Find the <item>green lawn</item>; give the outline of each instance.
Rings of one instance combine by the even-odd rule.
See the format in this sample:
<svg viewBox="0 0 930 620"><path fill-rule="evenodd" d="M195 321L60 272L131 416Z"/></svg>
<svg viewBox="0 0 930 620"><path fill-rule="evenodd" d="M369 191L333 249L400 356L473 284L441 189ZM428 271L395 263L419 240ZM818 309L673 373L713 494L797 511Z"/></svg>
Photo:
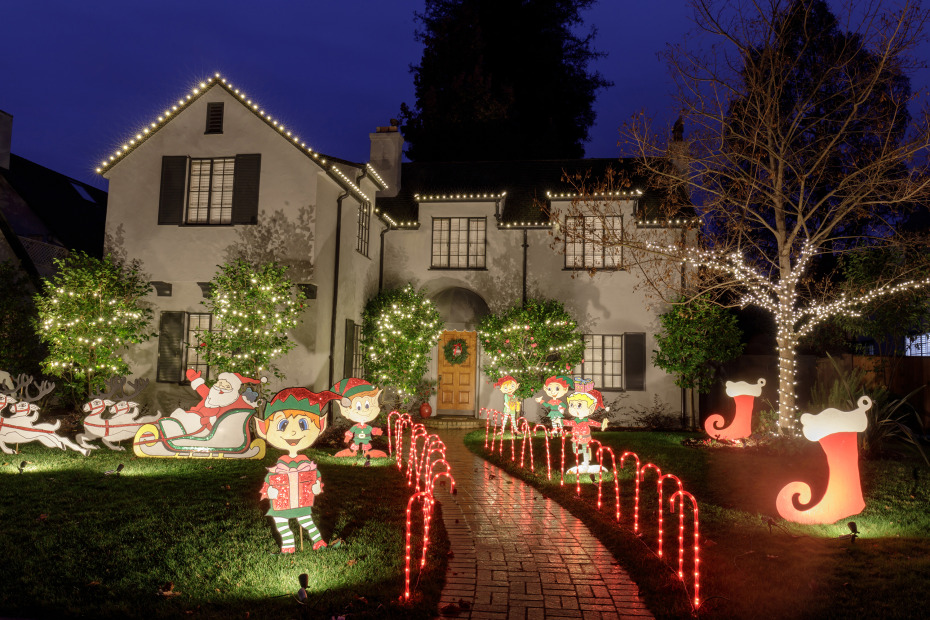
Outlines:
<svg viewBox="0 0 930 620"><path fill-rule="evenodd" d="M682 446L682 439L698 435L654 432L607 432L594 435L618 454L627 450L679 477L700 507L702 618L913 618L926 616L926 589L930 576L930 471L921 461L861 461L860 466L867 507L863 513L828 526L803 526L782 521L775 510L775 499L782 486L795 479L811 483L815 498L826 486L826 461L817 443L803 442L784 454L737 448L709 449ZM632 533L632 466L620 474L623 517L620 528L614 522L613 483L604 484L604 508L596 510L596 486L583 477L581 498L576 495L575 476L567 476L562 488L558 477L559 441L552 440L553 481L546 480L543 439L535 439L536 475L518 468L510 463L510 443L505 444L503 462L498 454L490 459L538 487L585 521L639 583L650 608L659 617L687 617L692 612L678 579L648 549L656 549L655 474L647 474L641 507L643 530L638 537ZM677 516L665 513L666 556L677 567ZM469 434L465 441L474 452L486 457L484 430ZM862 536L854 543L838 536L849 533L846 521L855 521ZM685 572L691 570L690 555L686 555ZM574 465L574 457L569 453L565 466ZM685 542L692 540L688 527Z"/></svg>
<svg viewBox="0 0 930 620"><path fill-rule="evenodd" d="M208 461L143 459L101 448L88 456L30 445L23 446L21 455L0 455L0 545L5 556L0 564L0 616L34 617L153 618L163 617L248 618L326 617L349 614L353 617L428 617L435 612L444 575L448 544L441 518L432 519L431 556L411 606L398 603L404 586L404 532L406 504L411 492L392 460L380 459L366 469L353 459L335 459L312 449L306 453L319 464L325 487L314 508L314 518L326 541L344 539L341 547L312 551L309 538L304 538L304 550L292 555L277 555L278 540L259 495L266 469L279 455L272 449L263 461ZM294 599L300 573L310 574L310 604L301 607ZM121 463L125 465L120 477L103 475ZM16 468L24 460L29 462L21 475ZM171 582L171 596L160 593ZM414 551L419 552L419 532Z"/></svg>

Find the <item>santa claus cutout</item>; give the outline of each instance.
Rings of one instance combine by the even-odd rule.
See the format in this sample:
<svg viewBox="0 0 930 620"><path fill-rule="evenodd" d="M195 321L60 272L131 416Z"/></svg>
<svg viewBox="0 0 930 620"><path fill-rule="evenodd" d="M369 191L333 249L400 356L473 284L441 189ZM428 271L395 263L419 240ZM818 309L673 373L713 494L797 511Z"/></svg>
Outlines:
<svg viewBox="0 0 930 620"><path fill-rule="evenodd" d="M244 377L238 373L224 372L219 374L215 383L208 389L199 371L188 369L186 373L187 379L191 382L191 386L201 398L200 403L190 408L188 412L198 415L202 426L201 430L212 430L213 426L222 414L235 409L254 409L256 404L254 400L248 400L239 392L243 383L260 383L260 380Z"/></svg>

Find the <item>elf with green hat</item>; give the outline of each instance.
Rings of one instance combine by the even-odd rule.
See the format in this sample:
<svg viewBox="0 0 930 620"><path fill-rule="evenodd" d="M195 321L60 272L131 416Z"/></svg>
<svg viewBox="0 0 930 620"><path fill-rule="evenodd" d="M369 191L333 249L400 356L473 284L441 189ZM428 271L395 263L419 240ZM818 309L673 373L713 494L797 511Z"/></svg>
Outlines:
<svg viewBox="0 0 930 620"><path fill-rule="evenodd" d="M551 421L552 429L562 429L562 421L566 412L566 408L561 399L570 391L574 389L574 383L572 378L566 375L561 374L549 377L545 380L543 390L550 398L544 402L543 397L537 397L535 400L540 403L547 416Z"/></svg>
<svg viewBox="0 0 930 620"><path fill-rule="evenodd" d="M300 387L284 389L277 393L266 406L263 420L256 419L257 432L270 445L287 452L268 471L261 492L261 499L269 498L270 506L266 515L272 517L281 539L281 554L295 553L294 535L289 526L289 519L296 518L300 527L305 529L313 541L313 550L327 547L312 519L312 508L315 496L321 493L323 484L315 462L299 452L311 446L325 428L326 420L321 407L332 400L340 398L340 394L327 391L316 393Z"/></svg>
<svg viewBox="0 0 930 620"><path fill-rule="evenodd" d="M360 449L365 457L387 457L386 453L380 450L371 450L371 441L373 436L379 436L383 434L382 428L373 427L368 424L378 416L380 412L378 398L382 390L378 389L368 382L357 378L346 378L333 386L332 391L341 395L338 405L343 416L355 423L345 434L345 442L351 445L347 449L337 452L335 456L340 457L356 457Z"/></svg>

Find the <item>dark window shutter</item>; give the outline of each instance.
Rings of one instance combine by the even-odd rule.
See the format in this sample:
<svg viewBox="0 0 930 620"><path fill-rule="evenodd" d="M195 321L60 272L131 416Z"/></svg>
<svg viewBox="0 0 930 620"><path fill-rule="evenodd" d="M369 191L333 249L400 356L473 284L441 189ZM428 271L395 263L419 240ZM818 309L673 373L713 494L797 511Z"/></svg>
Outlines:
<svg viewBox="0 0 930 620"><path fill-rule="evenodd" d="M181 224L185 194L188 160L188 156L163 156L162 163L161 181L158 218L158 225Z"/></svg>
<svg viewBox="0 0 930 620"><path fill-rule="evenodd" d="M184 324L185 312L161 312L159 330L157 373L157 381L177 383L182 379L182 366L184 346Z"/></svg>
<svg viewBox="0 0 930 620"><path fill-rule="evenodd" d="M624 338L624 349L623 353L624 365L624 388L629 391L645 391L646 351L646 333L625 333Z"/></svg>
<svg viewBox="0 0 930 620"><path fill-rule="evenodd" d="M351 319L346 319L345 326L345 340L344 347L345 351L344 362L343 378L353 377L354 346L355 334L355 322Z"/></svg>
<svg viewBox="0 0 930 620"><path fill-rule="evenodd" d="M207 109L205 134L223 134L224 106L224 102L212 102L207 104Z"/></svg>
<svg viewBox="0 0 930 620"><path fill-rule="evenodd" d="M257 221L261 159L261 154L240 154L235 156L235 171L232 206L232 224L256 224Z"/></svg>

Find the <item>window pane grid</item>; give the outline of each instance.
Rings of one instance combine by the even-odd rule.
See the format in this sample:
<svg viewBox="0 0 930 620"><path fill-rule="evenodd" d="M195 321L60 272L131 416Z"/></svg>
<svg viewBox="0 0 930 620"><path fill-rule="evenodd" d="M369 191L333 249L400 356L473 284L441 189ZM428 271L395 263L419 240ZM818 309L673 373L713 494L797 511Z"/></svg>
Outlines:
<svg viewBox="0 0 930 620"><path fill-rule="evenodd" d="M352 359L352 377L359 378L364 378L363 359L362 336L362 324L354 324Z"/></svg>
<svg viewBox="0 0 930 620"><path fill-rule="evenodd" d="M217 158L215 159L191 159L188 204L187 223L231 224L235 163L235 158Z"/></svg>
<svg viewBox="0 0 930 620"><path fill-rule="evenodd" d="M432 267L461 269L481 269L486 267L486 218L433 218L433 227L431 261Z"/></svg>
<svg viewBox="0 0 930 620"><path fill-rule="evenodd" d="M183 371L189 368L201 372L203 380L210 380L210 368L204 359L201 355L200 341L200 333L207 331L212 331L212 315L209 313L187 313L187 328L186 332L188 348L186 350L186 359Z"/></svg>
<svg viewBox="0 0 930 620"><path fill-rule="evenodd" d="M575 374L594 381L595 388L599 390L612 389L623 389L622 380L622 335L585 334L584 338L585 344L585 351L583 361L574 370Z"/></svg>
<svg viewBox="0 0 930 620"><path fill-rule="evenodd" d="M566 220L565 245L565 267L575 269L581 268L592 269L615 269L622 268L622 245L616 244L614 240L623 238L623 216L567 216Z"/></svg>
<svg viewBox="0 0 930 620"><path fill-rule="evenodd" d="M905 356L930 356L930 334L922 334L914 337L905 337Z"/></svg>
<svg viewBox="0 0 930 620"><path fill-rule="evenodd" d="M366 256L369 256L369 243L371 208L369 204L360 204L358 214L358 220L357 251Z"/></svg>

